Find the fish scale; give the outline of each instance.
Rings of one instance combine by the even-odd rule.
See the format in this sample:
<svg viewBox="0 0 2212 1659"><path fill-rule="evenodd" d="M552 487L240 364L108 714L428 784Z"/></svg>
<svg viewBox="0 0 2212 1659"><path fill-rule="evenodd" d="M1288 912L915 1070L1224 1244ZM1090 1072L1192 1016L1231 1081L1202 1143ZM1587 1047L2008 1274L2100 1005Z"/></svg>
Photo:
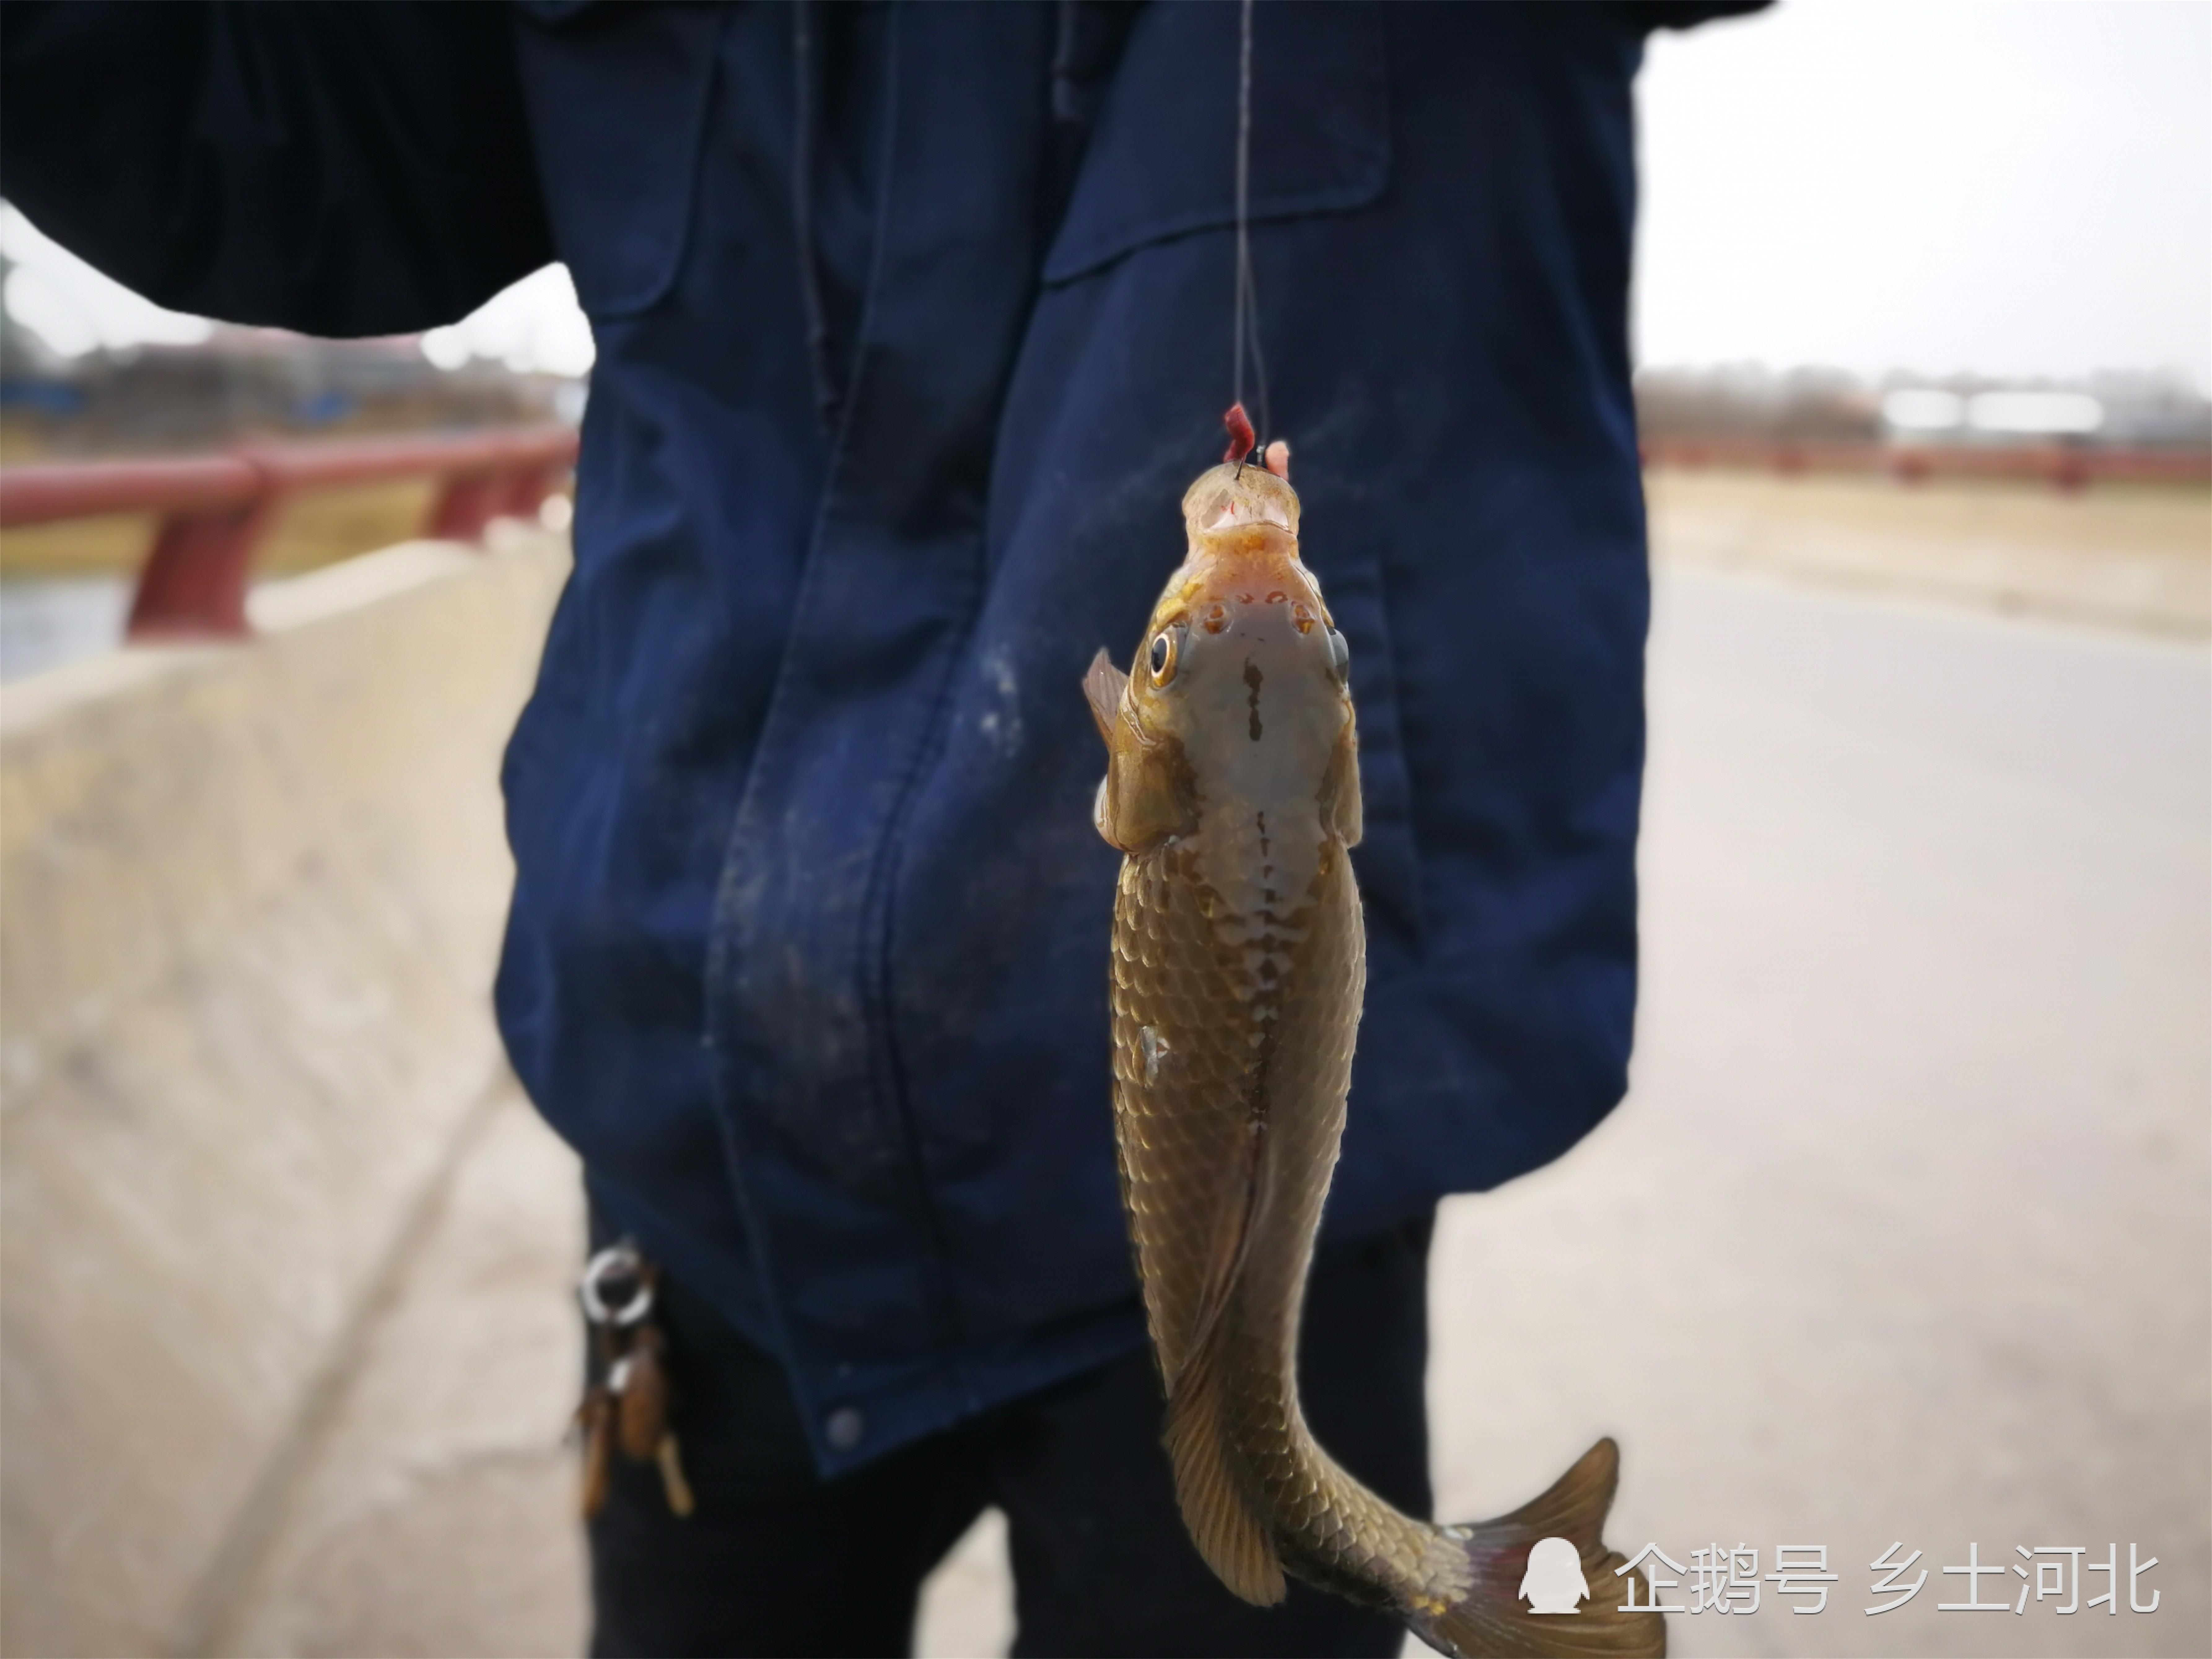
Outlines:
<svg viewBox="0 0 2212 1659"><path fill-rule="evenodd" d="M1601 1440L1540 1498L1498 1520L1447 1528L1401 1513L1337 1464L1308 1431L1297 1399L1296 1362L1304 1285L1342 1134L1364 981L1364 927L1349 851L1360 830L1356 736L1343 642L1297 550L1297 498L1273 471L1233 463L1202 474L1183 501L1190 550L1163 593L1128 675L1100 654L1085 684L1110 759L1095 811L1100 833L1125 854L1115 902L1110 985L1116 1139L1121 1190L1168 1407L1166 1441L1182 1513L1195 1545L1229 1589L1257 1603L1280 1600L1285 1572L1397 1616L1448 1654L1651 1655L1665 1650L1657 1614L1619 1610L1621 1559L1599 1536L1617 1477L1617 1449ZM1545 1536L1572 1542L1589 1604L1566 1617L1521 1606L1531 1547Z"/></svg>

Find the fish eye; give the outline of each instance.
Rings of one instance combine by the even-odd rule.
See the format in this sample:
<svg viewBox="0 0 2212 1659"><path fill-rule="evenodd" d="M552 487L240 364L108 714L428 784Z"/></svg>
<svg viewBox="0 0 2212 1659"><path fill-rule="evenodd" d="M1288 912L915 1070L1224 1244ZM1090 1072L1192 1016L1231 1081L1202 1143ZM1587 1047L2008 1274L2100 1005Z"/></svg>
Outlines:
<svg viewBox="0 0 2212 1659"><path fill-rule="evenodd" d="M1148 660L1151 673L1155 684L1166 684L1173 677L1178 655L1173 630L1164 629L1154 636L1150 647Z"/></svg>
<svg viewBox="0 0 2212 1659"><path fill-rule="evenodd" d="M1332 627L1328 630L1331 669L1340 680L1348 677L1349 663L1349 652L1348 644L1341 632Z"/></svg>

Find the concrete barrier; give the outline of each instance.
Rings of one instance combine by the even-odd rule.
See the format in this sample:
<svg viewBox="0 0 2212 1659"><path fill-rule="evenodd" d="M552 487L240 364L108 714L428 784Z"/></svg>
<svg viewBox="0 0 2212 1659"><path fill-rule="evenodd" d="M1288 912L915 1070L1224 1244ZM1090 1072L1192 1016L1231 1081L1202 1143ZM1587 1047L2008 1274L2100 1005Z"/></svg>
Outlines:
<svg viewBox="0 0 2212 1659"><path fill-rule="evenodd" d="M264 1544L288 1474L473 1120L504 1080L487 994L511 880L495 788L498 753L527 689L568 557L562 539L505 524L485 552L434 542L402 545L259 591L246 644L131 649L10 684L0 700L0 1648L10 1654L143 1653L204 1648Z"/></svg>

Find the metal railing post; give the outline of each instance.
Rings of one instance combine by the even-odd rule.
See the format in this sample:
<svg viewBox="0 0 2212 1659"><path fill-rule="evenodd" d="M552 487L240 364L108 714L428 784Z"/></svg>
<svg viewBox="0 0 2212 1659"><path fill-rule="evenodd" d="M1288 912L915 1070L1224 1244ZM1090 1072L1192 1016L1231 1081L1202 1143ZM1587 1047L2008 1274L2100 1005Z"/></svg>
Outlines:
<svg viewBox="0 0 2212 1659"><path fill-rule="evenodd" d="M175 513L162 520L139 579L125 634L131 640L243 636L250 632L245 605L254 550L276 514L276 497L270 491L243 506L210 511Z"/></svg>
<svg viewBox="0 0 2212 1659"><path fill-rule="evenodd" d="M307 490L428 477L441 483L424 533L444 539L479 541L491 519L506 514L532 516L577 453L578 437L573 428L541 427L246 447L228 453L183 458L33 465L0 470L0 529L125 514L159 514L155 537L142 568L126 629L129 639L236 638L250 633L245 604L255 553L284 501Z"/></svg>
<svg viewBox="0 0 2212 1659"><path fill-rule="evenodd" d="M477 472L451 477L446 480L428 515L423 532L428 538L473 543L480 540L490 520L500 514L506 492L506 480L499 474Z"/></svg>

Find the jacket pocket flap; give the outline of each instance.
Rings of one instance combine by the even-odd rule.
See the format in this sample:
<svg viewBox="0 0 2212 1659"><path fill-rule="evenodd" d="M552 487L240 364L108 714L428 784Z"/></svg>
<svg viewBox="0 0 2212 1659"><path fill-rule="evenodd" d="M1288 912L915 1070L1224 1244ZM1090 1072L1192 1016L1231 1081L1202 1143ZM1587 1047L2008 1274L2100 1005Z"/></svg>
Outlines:
<svg viewBox="0 0 2212 1659"><path fill-rule="evenodd" d="M720 15L716 8L641 6L541 9L520 33L533 138L558 252L569 267L583 310L596 319L643 312L667 294L680 267L688 238L700 151L715 70Z"/></svg>
<svg viewBox="0 0 2212 1659"><path fill-rule="evenodd" d="M1094 272L1149 243L1235 224L1240 8L1228 3L1149 7L1133 32L1104 102L1063 222L1042 269L1046 283L1062 283ZM1378 198L1388 179L1389 154L1387 60L1380 17L1367 7L1308 4L1259 8L1255 20L1249 217L1254 222L1358 208Z"/></svg>

